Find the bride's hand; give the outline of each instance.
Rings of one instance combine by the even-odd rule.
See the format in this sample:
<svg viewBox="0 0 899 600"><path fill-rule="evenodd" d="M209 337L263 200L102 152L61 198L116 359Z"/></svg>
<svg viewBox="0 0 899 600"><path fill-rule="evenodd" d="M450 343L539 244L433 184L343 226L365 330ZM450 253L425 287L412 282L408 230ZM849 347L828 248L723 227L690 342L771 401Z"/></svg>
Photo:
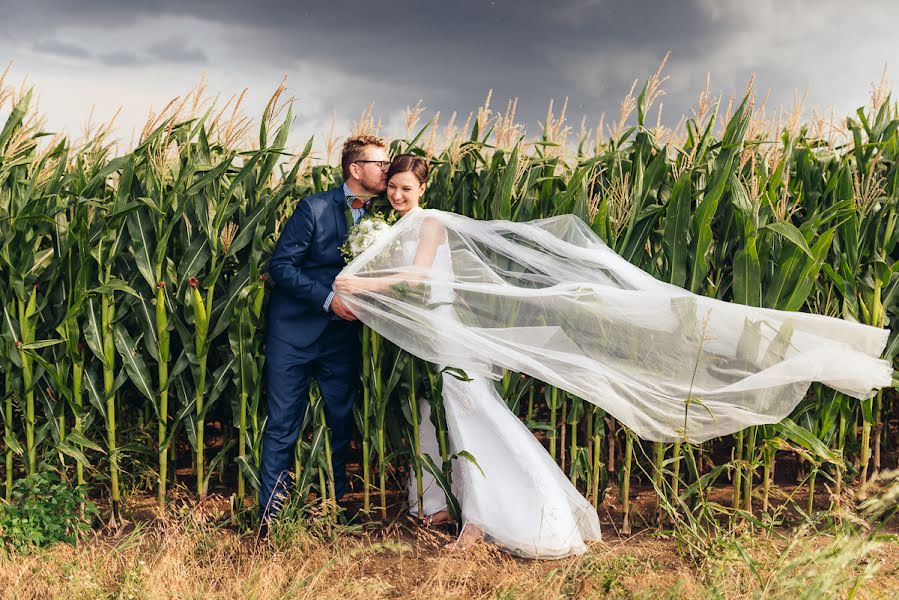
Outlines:
<svg viewBox="0 0 899 600"><path fill-rule="evenodd" d="M342 276L335 279L335 292L345 294L353 294L372 290L373 282L368 278L366 278L350 275Z"/></svg>

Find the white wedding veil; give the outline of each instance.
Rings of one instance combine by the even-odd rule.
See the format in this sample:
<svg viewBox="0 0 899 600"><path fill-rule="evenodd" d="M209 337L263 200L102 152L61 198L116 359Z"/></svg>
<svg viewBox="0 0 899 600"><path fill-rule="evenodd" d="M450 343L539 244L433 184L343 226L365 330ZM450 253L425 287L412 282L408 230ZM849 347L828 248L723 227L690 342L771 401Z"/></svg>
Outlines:
<svg viewBox="0 0 899 600"><path fill-rule="evenodd" d="M495 378L505 369L527 374L598 405L645 439L656 441L686 440L700 442L754 425L778 422L788 415L815 380L857 399L869 398L874 389L891 384L892 366L881 358L890 331L824 316L744 306L696 295L656 279L615 254L577 216L565 215L531 222L481 221L442 211L414 209L347 266L341 274L377 278L395 284L383 290L341 296L361 321L406 351L428 361ZM426 267L412 267L408 248L417 246L424 223L433 228L436 222L443 226L449 259Z"/></svg>

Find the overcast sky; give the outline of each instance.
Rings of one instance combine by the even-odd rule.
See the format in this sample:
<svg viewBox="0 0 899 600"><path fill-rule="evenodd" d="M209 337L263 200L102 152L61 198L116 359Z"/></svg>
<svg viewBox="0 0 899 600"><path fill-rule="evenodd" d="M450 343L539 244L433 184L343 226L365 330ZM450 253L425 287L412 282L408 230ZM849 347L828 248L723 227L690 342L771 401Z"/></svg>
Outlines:
<svg viewBox="0 0 899 600"><path fill-rule="evenodd" d="M93 106L95 120L106 120L122 107L116 132L127 142L151 108L158 109L206 76L209 91L227 97L248 87L247 113L257 116L284 74L288 76L288 92L297 98L298 117L292 140L296 145L313 133L323 138L335 113L340 135L371 101L385 125L384 135L402 134L401 109L422 99L428 116L439 109L442 123L455 110L462 120L481 103L488 89L493 89L493 108L504 108L506 99L519 97L518 114L531 134L536 134L550 98L570 97L569 118L576 129L583 114L594 125L603 111L612 116L635 78L646 79L670 49L663 117L670 126L693 104L709 72L713 91L728 96L742 91L753 72L760 96L770 91L769 107L791 103L795 92L808 92L807 106L832 107L844 115L867 102L872 82L878 81L886 63L894 81L899 61L899 4L893 0L840 1L756 0L555 0L551 2L501 0L407 1L377 0L282 1L264 0L158 0L154 2L111 0L0 0L0 72L9 60L13 63L8 83L19 83L26 76L34 84L50 129L80 132Z"/></svg>

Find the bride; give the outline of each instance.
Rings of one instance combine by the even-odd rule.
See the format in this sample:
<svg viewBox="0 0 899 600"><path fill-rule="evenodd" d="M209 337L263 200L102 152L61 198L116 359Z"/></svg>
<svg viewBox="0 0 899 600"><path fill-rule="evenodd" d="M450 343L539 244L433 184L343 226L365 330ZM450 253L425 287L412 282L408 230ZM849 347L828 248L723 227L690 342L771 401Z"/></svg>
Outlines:
<svg viewBox="0 0 899 600"><path fill-rule="evenodd" d="M758 424L779 422L789 414L815 380L856 398L870 397L873 389L891 384L892 368L880 358L890 331L822 316L738 305L699 296L655 279L615 254L578 218L568 215L526 223L474 220L450 213L418 208L427 178L427 161L414 155L399 155L388 170L388 200L402 218L343 269L334 288L359 319L407 351L433 363L463 369L469 381L443 373L443 398L451 452L468 451L477 462L453 461L453 490L461 506L463 526L457 546L482 537L513 553L532 558L557 558L585 552L587 542L601 539L597 512L579 493L531 433L507 407L492 383L506 369L525 373L600 406L646 440L700 442ZM429 476L421 508L416 491L410 490L410 511L438 522L447 518L444 494ZM421 403L421 452L434 457L440 456L427 402Z"/></svg>
<svg viewBox="0 0 899 600"><path fill-rule="evenodd" d="M600 526L595 509L576 489L528 429L508 408L487 376L469 374L465 381L443 372L443 397L450 447L453 452L464 450L474 456L476 464L467 460L453 461L453 490L461 507L463 527L458 544L465 545L483 536L515 554L537 558L558 558L586 551L585 541L600 540ZM430 289L430 321L439 333L444 325L448 333L453 321L452 294L453 268L446 230L438 219L424 218L421 222L418 236L402 241L400 251L410 270L387 277L339 276L334 284L337 294L354 294L350 302L377 293L386 294L397 281L422 281L426 274ZM418 156L402 155L393 160L388 173L387 196L393 208L403 217L417 210L427 176L427 163ZM428 524L445 521L448 517L445 495L432 476L425 473L423 505ZM440 455L435 428L431 422L429 404L422 401L420 421L421 452L437 459ZM419 511L417 488L413 480L409 486L410 512L417 516ZM366 311L359 310L358 316L364 323ZM451 344L451 335L441 336Z"/></svg>

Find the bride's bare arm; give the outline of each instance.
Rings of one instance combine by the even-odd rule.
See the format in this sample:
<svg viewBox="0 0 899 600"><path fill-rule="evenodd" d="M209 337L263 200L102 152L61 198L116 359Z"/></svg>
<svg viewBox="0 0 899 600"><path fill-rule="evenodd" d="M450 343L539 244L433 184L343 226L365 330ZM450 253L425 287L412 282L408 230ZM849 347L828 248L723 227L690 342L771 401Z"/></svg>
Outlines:
<svg viewBox="0 0 899 600"><path fill-rule="evenodd" d="M419 243L413 263L414 267L425 269L432 266L439 246L446 241L446 231L443 225L437 220L433 218L426 218L422 224Z"/></svg>
<svg viewBox="0 0 899 600"><path fill-rule="evenodd" d="M338 277L335 281L335 291L339 294L350 294L371 291L384 291L401 282L419 282L426 278L425 272L433 265L438 246L446 241L446 231L444 227L437 219L427 218L422 222L418 246L411 266L414 270L396 272L379 276L360 277L351 275Z"/></svg>

